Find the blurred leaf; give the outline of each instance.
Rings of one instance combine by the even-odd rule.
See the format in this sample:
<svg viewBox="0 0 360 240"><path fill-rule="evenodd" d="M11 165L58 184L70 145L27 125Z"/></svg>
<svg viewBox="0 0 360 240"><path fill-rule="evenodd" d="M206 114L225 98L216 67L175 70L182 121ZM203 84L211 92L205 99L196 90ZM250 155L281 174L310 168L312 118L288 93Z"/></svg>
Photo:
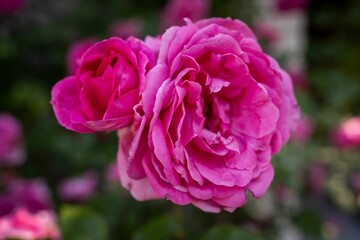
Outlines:
<svg viewBox="0 0 360 240"><path fill-rule="evenodd" d="M160 240L175 239L179 239L182 232L182 228L179 222L172 216L164 215L152 219L151 221L141 228L140 227L139 231L134 234L133 239L134 240Z"/></svg>
<svg viewBox="0 0 360 240"><path fill-rule="evenodd" d="M201 239L204 240L220 240L218 239L225 240L262 240L263 238L259 234L251 233L241 229L238 227L227 225L219 225L214 227L205 234Z"/></svg>
<svg viewBox="0 0 360 240"><path fill-rule="evenodd" d="M106 223L100 215L88 208L83 206L63 206L60 210L60 223L63 236L63 239L70 240L108 240L108 232Z"/></svg>
<svg viewBox="0 0 360 240"><path fill-rule="evenodd" d="M321 234L321 228L322 222L320 217L317 213L312 210L303 210L299 215L294 218L294 221L297 225L304 233L316 236L320 236Z"/></svg>

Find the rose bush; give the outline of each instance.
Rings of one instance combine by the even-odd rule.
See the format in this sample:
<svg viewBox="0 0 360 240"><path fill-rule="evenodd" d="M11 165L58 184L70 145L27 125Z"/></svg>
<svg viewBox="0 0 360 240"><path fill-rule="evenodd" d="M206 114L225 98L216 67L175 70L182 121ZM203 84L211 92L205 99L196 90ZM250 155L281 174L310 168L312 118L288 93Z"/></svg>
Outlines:
<svg viewBox="0 0 360 240"><path fill-rule="evenodd" d="M131 124L133 117L133 106L138 103L139 95L144 85L145 73L152 68L155 62L153 53L143 42L135 38L131 37L126 40L118 38L111 38L97 43L88 49L81 58L75 76L68 77L58 82L52 89L52 97L51 101L57 119L62 126L68 129L81 133L86 133L98 131L115 130Z"/></svg>
<svg viewBox="0 0 360 240"><path fill-rule="evenodd" d="M56 240L61 239L61 235L56 220L55 214L50 211L42 210L35 213L31 213L26 209L21 207L16 209L15 209L13 213L4 217L0 218L0 239L11 239L32 240L47 239Z"/></svg>
<svg viewBox="0 0 360 240"><path fill-rule="evenodd" d="M14 166L22 164L25 160L25 152L22 145L22 127L18 120L13 116L7 113L0 113L0 165L7 166Z"/></svg>
<svg viewBox="0 0 360 240"><path fill-rule="evenodd" d="M147 75L145 86L140 103L135 106L134 122L131 127L119 131L118 165L122 184L138 200L166 198L177 204L183 205L191 203L205 211L218 212L222 209L232 211L246 203L246 191L250 191L256 199L264 194L272 181L274 173L270 160L288 140L291 132L295 127L295 120L300 117L290 78L279 66L275 60L263 52L251 30L241 21L229 19L214 18L192 23L188 19L185 26L169 28L163 35L157 64Z"/></svg>

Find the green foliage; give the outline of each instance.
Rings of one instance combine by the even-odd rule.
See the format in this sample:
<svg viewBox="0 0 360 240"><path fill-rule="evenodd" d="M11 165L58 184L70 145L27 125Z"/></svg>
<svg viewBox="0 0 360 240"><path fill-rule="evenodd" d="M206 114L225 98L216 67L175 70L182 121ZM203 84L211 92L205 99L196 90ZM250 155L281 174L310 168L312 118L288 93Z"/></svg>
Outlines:
<svg viewBox="0 0 360 240"><path fill-rule="evenodd" d="M243 230L239 227L232 226L228 225L219 225L217 226L212 228L200 239L205 240L220 240L218 239L225 240L240 240L238 239L245 240L263 240L263 239L259 233L253 233Z"/></svg>
<svg viewBox="0 0 360 240"><path fill-rule="evenodd" d="M107 226L105 221L101 215L92 210L87 207L83 206L63 206L60 210L60 224L63 236L64 239L73 240L105 240L109 239Z"/></svg>

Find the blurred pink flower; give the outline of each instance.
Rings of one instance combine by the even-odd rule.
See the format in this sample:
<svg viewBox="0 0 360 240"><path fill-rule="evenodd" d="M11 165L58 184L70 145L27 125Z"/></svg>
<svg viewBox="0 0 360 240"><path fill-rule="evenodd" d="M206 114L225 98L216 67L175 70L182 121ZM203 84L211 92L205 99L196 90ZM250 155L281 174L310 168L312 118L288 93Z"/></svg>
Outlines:
<svg viewBox="0 0 360 240"><path fill-rule="evenodd" d="M14 212L6 216L0 218L0 239L11 239L32 240L49 239L53 240L57 240L61 238L59 229L57 224L55 215L52 212L43 210L33 213L30 212L26 209L21 207L14 210Z"/></svg>
<svg viewBox="0 0 360 240"><path fill-rule="evenodd" d="M22 128L20 122L16 118L9 114L5 113L0 113L0 165L11 166L18 165L23 163L25 159L25 154L24 150L22 146Z"/></svg>
<svg viewBox="0 0 360 240"><path fill-rule="evenodd" d="M77 67L82 56L91 46L97 42L98 41L94 38L85 38L76 41L72 43L69 49L68 49L66 61L67 63L67 69L69 74L75 74Z"/></svg>
<svg viewBox="0 0 360 240"><path fill-rule="evenodd" d="M326 185L328 172L325 165L321 163L313 163L308 170L308 178L309 189L312 194L319 195L323 193Z"/></svg>
<svg viewBox="0 0 360 240"><path fill-rule="evenodd" d="M313 124L309 117L302 116L298 122L298 123L297 127L292 136L292 140L293 139L298 142L305 143L308 141L311 136L311 135L313 132Z"/></svg>
<svg viewBox="0 0 360 240"><path fill-rule="evenodd" d="M116 162L113 162L107 167L106 172L106 179L110 182L116 183L120 183L120 179L118 167Z"/></svg>
<svg viewBox="0 0 360 240"><path fill-rule="evenodd" d="M293 80L295 86L301 89L307 89L308 87L308 81L307 76L305 71L298 66L292 66L287 69L287 70L289 74Z"/></svg>
<svg viewBox="0 0 360 240"><path fill-rule="evenodd" d="M298 9L299 10L303 10L307 9L309 2L309 0L276 0L277 2L277 7L279 11L286 11Z"/></svg>
<svg viewBox="0 0 360 240"><path fill-rule="evenodd" d="M8 214L15 208L20 206L32 212L35 212L39 210L48 209L52 207L49 191L46 185L43 180L39 179L31 180L27 180L17 179L11 181L7 187L2 195L0 195L0 216Z"/></svg>
<svg viewBox="0 0 360 240"><path fill-rule="evenodd" d="M59 186L58 191L58 193L60 197L63 201L70 202L82 202L86 200L92 196L96 191L98 184L98 176L96 172L92 171L89 171L84 174L80 176L73 177L62 181Z"/></svg>
<svg viewBox="0 0 360 240"><path fill-rule="evenodd" d="M332 139L335 145L339 147L360 147L360 116L358 116L349 119L341 123L339 127L335 130L332 136Z"/></svg>
<svg viewBox="0 0 360 240"><path fill-rule="evenodd" d="M23 0L0 0L0 14L8 15L13 14L17 11L18 11L24 7L25 3L25 1Z"/></svg>
<svg viewBox="0 0 360 240"><path fill-rule="evenodd" d="M272 44L276 42L280 39L280 34L278 29L273 25L268 22L257 22L254 26L253 28L254 32L258 39L263 40L268 44Z"/></svg>
<svg viewBox="0 0 360 240"><path fill-rule="evenodd" d="M166 29L168 27L176 25L183 25L184 21L184 18L188 18L193 21L197 21L207 17L209 15L210 7L210 0L168 0L167 5L165 6L163 18L163 24L162 28Z"/></svg>
<svg viewBox="0 0 360 240"><path fill-rule="evenodd" d="M124 39L125 39L131 36L138 37L140 36L144 28L144 24L142 19L136 18L131 18L129 19L116 21L110 25L109 30L110 36L113 37L120 37Z"/></svg>

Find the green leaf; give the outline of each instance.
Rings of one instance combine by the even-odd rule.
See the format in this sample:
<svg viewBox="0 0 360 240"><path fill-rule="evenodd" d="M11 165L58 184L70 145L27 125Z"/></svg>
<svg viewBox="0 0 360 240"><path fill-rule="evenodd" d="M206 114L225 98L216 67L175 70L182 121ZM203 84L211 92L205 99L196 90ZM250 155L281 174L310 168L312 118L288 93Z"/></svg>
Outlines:
<svg viewBox="0 0 360 240"><path fill-rule="evenodd" d="M108 231L106 223L102 216L98 214L92 210L86 207L82 206L71 206L63 206L60 210L60 224L63 236L63 239L70 240L108 240Z"/></svg>
<svg viewBox="0 0 360 240"><path fill-rule="evenodd" d="M161 240L176 239L180 238L182 232L180 223L173 217L167 216L169 215L165 215L153 219L148 223L146 225L139 229L139 231L134 234L133 239L134 240Z"/></svg>
<svg viewBox="0 0 360 240"><path fill-rule="evenodd" d="M255 233L251 233L234 226L228 225L218 225L209 230L201 239L204 240L256 240L263 240L263 238L259 235Z"/></svg>

